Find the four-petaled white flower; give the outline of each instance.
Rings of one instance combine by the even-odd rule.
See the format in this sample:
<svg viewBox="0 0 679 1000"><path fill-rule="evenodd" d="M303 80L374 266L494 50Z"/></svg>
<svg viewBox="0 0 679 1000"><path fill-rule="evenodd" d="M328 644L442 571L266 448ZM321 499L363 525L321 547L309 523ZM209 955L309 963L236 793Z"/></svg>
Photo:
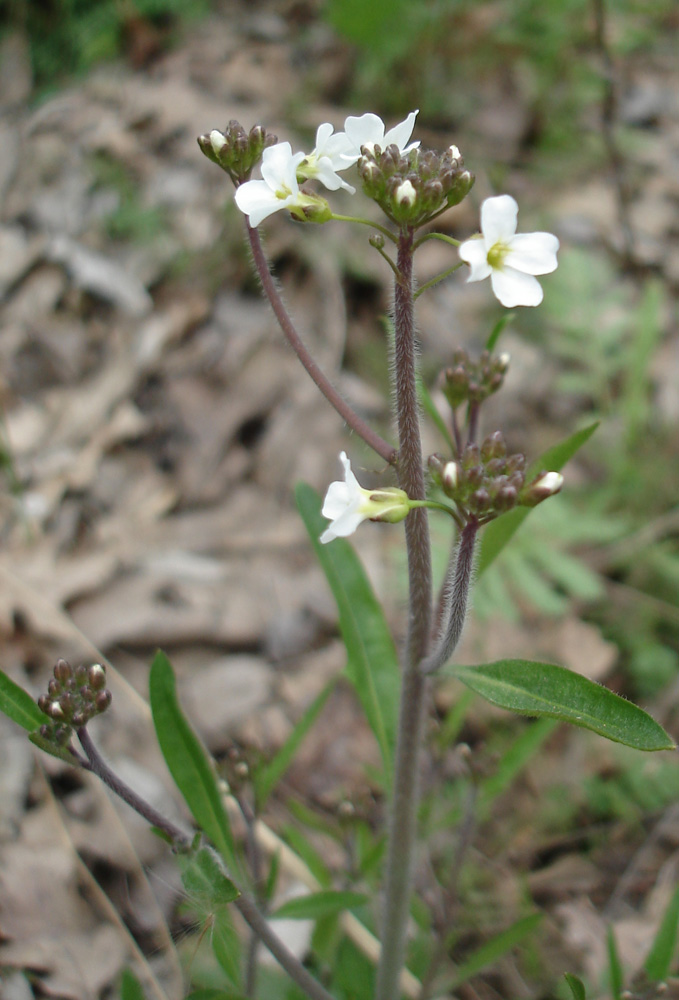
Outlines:
<svg viewBox="0 0 679 1000"><path fill-rule="evenodd" d="M275 212L285 208L302 207L309 199L300 192L296 176L297 168L305 157L303 152L293 153L289 142L282 142L264 149L261 166L262 180L250 180L240 185L235 192L236 203L241 211L249 217L250 225L255 228L265 219Z"/></svg>
<svg viewBox="0 0 679 1000"><path fill-rule="evenodd" d="M367 519L388 521L395 524L407 516L411 505L406 492L397 488L389 488L377 490L366 490L361 487L351 469L350 461L344 451L339 456L344 467L345 481L336 481L331 483L327 491L321 514L332 522L320 537L321 543L327 543L338 537L346 537L353 533L362 522Z"/></svg>
<svg viewBox="0 0 679 1000"><path fill-rule="evenodd" d="M408 144L413 131L418 110L410 113L405 120L386 132L383 120L373 113L367 113L359 117L349 116L345 121L345 134L349 147L342 155L347 165L355 163L361 155L361 147L366 146L371 149L378 144L382 150L394 143L403 155L420 146L420 141Z"/></svg>
<svg viewBox="0 0 679 1000"><path fill-rule="evenodd" d="M298 170L298 174L306 178L319 180L329 190L337 190L342 188L354 194L356 189L338 176L338 171L347 169L353 161L346 158L353 148L351 143L344 132L333 133L333 126L329 123L324 123L319 126L316 136L316 145L313 151L302 161Z"/></svg>
<svg viewBox="0 0 679 1000"><path fill-rule="evenodd" d="M518 207L516 201L508 194L484 200L481 209L481 236L465 241L459 248L460 257L472 268L467 282L480 281L490 276L492 289L501 304L509 308L520 305L537 306L543 299L542 288L534 276L550 273L557 268L556 252L560 248L557 236L544 232L516 234Z"/></svg>

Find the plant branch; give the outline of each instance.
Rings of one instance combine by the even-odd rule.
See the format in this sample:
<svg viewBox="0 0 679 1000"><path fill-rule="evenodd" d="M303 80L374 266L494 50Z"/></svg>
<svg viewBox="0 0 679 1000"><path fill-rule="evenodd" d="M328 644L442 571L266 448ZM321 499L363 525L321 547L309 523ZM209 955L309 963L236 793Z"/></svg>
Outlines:
<svg viewBox="0 0 679 1000"><path fill-rule="evenodd" d="M470 520L461 532L455 555L449 566L445 605L444 624L433 651L421 664L422 673L430 674L440 669L451 657L461 637L466 617L468 599L473 570L475 543L480 523L476 520Z"/></svg>
<svg viewBox="0 0 679 1000"><path fill-rule="evenodd" d="M349 426L382 458L389 464L395 464L397 459L397 451L367 424L342 397L321 370L302 341L284 305L269 268L257 229L252 227L246 222L246 226L255 266L264 290L284 334L304 367L322 393Z"/></svg>
<svg viewBox="0 0 679 1000"><path fill-rule="evenodd" d="M336 1000L306 969L274 932L252 897L238 887L241 895L233 902L245 920L289 976L311 1000ZM190 835L161 814L118 777L105 762L90 737L84 726L76 732L88 760L83 766L95 774L114 792L154 826L166 833L176 845L185 848L190 846L193 839Z"/></svg>

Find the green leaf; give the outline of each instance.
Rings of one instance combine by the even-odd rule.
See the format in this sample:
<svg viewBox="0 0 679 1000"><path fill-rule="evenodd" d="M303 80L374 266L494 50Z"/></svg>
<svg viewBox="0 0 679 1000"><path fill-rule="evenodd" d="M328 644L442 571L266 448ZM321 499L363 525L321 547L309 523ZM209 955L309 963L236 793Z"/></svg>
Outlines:
<svg viewBox="0 0 679 1000"><path fill-rule="evenodd" d="M613 929L610 925L607 932L607 948L609 967L609 975L611 991L613 996L613 1000L620 1000L624 985L624 976L622 966L620 962L616 941Z"/></svg>
<svg viewBox="0 0 679 1000"><path fill-rule="evenodd" d="M351 910L368 902L368 898L365 894L349 891L325 890L293 898L286 902L271 915L271 919L304 919L315 920L347 910Z"/></svg>
<svg viewBox="0 0 679 1000"><path fill-rule="evenodd" d="M296 499L316 554L328 580L339 610L339 626L347 651L347 674L355 689L382 754L387 788L391 788L401 678L396 649L383 613L361 564L351 546L343 539L337 539L324 546L318 540L327 523L320 513L320 500L314 490L306 484L297 484Z"/></svg>
<svg viewBox="0 0 679 1000"><path fill-rule="evenodd" d="M241 943L240 938L233 925L230 912L225 906L215 913L212 929L211 941L213 952L221 968L235 989L240 991L242 987Z"/></svg>
<svg viewBox="0 0 679 1000"><path fill-rule="evenodd" d="M493 352L502 333L507 325L515 318L516 314L514 313L505 313L498 321L495 325L489 336L485 346L486 351Z"/></svg>
<svg viewBox="0 0 679 1000"><path fill-rule="evenodd" d="M479 810L484 815L494 799L508 788L517 776L541 748L545 741L558 725L554 719L543 718L529 725L503 754L495 772L489 777L482 780L479 790Z"/></svg>
<svg viewBox="0 0 679 1000"><path fill-rule="evenodd" d="M120 996L121 1000L146 1000L144 991L140 982L131 970L126 968L122 970L120 988Z"/></svg>
<svg viewBox="0 0 679 1000"><path fill-rule="evenodd" d="M450 452L455 453L455 446L451 432L446 424L434 402L428 389L419 375L417 381L417 390L419 399L424 410L438 430L446 444Z"/></svg>
<svg viewBox="0 0 679 1000"><path fill-rule="evenodd" d="M18 685L8 676L0 670L0 710L12 720L25 729L30 732L38 728L45 722L46 718L40 710L31 695Z"/></svg>
<svg viewBox="0 0 679 1000"><path fill-rule="evenodd" d="M258 808L261 811L269 795L282 776L286 772L303 740L318 717L335 685L335 681L331 681L307 709L282 747L270 762L256 772L254 781Z"/></svg>
<svg viewBox="0 0 679 1000"><path fill-rule="evenodd" d="M501 516L486 527L482 539L477 568L477 575L483 573L507 544L530 513L533 508L518 508ZM529 482L543 470L559 472L566 464L589 439L598 427L598 421L581 430L576 432L563 441L544 452L529 468L526 474L526 481Z"/></svg>
<svg viewBox="0 0 679 1000"><path fill-rule="evenodd" d="M210 909L232 902L239 896L239 891L226 875L219 857L211 848L202 846L183 863L182 882L187 893L203 902L207 903Z"/></svg>
<svg viewBox="0 0 679 1000"><path fill-rule="evenodd" d="M576 975L569 973L565 973L564 977L571 991L574 1000L586 1000L586 991L583 983Z"/></svg>
<svg viewBox="0 0 679 1000"><path fill-rule="evenodd" d="M548 717L589 729L609 739L641 750L652 751L674 749L674 743L660 725L639 707L583 676L560 666L523 660L504 660L478 666L449 666L446 671L493 704L517 713L537 717Z"/></svg>
<svg viewBox="0 0 679 1000"><path fill-rule="evenodd" d="M677 932L679 925L679 887L674 893L665 912L653 943L644 964L644 968L651 982L661 982L667 978L675 949L677 940Z"/></svg>
<svg viewBox="0 0 679 1000"><path fill-rule="evenodd" d="M521 919L483 945L458 967L454 978L448 990L456 990L459 986L490 965L519 944L534 931L542 919L542 914L536 913Z"/></svg>
<svg viewBox="0 0 679 1000"><path fill-rule="evenodd" d="M150 676L150 700L153 719L160 747L170 772L198 825L206 834L223 857L229 870L236 875L239 871L233 837L214 770L206 752L181 710L176 695L176 684L172 666L164 653L158 651L153 660Z"/></svg>

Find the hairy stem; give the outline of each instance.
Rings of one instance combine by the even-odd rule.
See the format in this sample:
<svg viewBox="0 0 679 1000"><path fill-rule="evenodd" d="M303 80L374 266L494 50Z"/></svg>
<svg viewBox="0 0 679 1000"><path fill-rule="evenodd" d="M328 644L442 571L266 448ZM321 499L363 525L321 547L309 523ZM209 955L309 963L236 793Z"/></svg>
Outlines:
<svg viewBox="0 0 679 1000"><path fill-rule="evenodd" d="M352 430L360 436L373 450L389 464L395 464L397 459L397 451L367 424L342 397L321 370L301 339L285 307L270 271L257 229L246 223L247 231L255 266L265 293L272 307L283 333L309 375L322 393Z"/></svg>
<svg viewBox="0 0 679 1000"><path fill-rule="evenodd" d="M426 654L431 622L431 573L428 516L425 507L410 511L405 523L409 582L409 622L403 674L393 793L390 806L382 944L377 983L377 1000L397 1000L399 993L399 976L404 963L404 950L412 880L413 853L419 792L419 765L423 723L426 680L418 666ZM395 286L394 313L395 340L394 353L395 401L399 438L399 483L411 499L425 499L425 490L416 384L416 354L413 291L413 232L405 231L400 234L397 261L399 276Z"/></svg>
<svg viewBox="0 0 679 1000"><path fill-rule="evenodd" d="M469 593L473 571L475 544L479 526L478 521L473 520L466 524L461 533L454 557L451 561L446 582L445 611L443 617L443 625L434 650L422 661L421 669L424 674L431 674L441 668L452 655L461 637L466 617Z"/></svg>
<svg viewBox="0 0 679 1000"><path fill-rule="evenodd" d="M274 932L252 897L245 891L241 890L241 895L233 902L247 923L290 977L311 1000L335 1000L332 996L306 969ZM82 766L94 773L117 795L126 802L150 823L161 830L177 845L185 848L191 845L194 838L156 810L116 775L104 760L84 727L77 731L78 738L87 757Z"/></svg>

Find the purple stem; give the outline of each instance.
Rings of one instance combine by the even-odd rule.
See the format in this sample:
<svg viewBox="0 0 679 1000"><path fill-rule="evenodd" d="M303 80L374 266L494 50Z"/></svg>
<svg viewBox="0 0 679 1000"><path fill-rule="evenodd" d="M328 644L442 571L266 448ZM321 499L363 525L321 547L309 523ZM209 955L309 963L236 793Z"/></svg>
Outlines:
<svg viewBox="0 0 679 1000"><path fill-rule="evenodd" d="M367 424L340 395L319 367L299 336L292 320L287 312L270 271L257 229L252 227L245 221L255 266L265 292L285 336L309 375L322 393L349 426L381 457L389 464L397 464L397 451Z"/></svg>
<svg viewBox="0 0 679 1000"><path fill-rule="evenodd" d="M382 944L377 981L376 1000L393 1000L399 996L399 976L404 963L404 949L412 882L412 861L419 793L419 764L422 740L426 680L418 666L427 653L432 609L430 548L427 511L417 507L410 512L405 522L409 581L409 621L403 675L392 801L390 806ZM413 233L403 230L399 239L397 263L399 275L395 285L394 310L395 343L394 348L395 400L399 439L399 484L411 499L425 499L425 485L419 424L419 410L416 386L416 353L413 292Z"/></svg>
<svg viewBox="0 0 679 1000"><path fill-rule="evenodd" d="M433 673L446 663L453 653L461 637L466 617L468 599L473 571L475 544L479 526L478 520L471 520L462 530L456 552L455 558L451 560L446 587L447 591L445 605L444 624L433 652L422 661L420 670L427 675Z"/></svg>

